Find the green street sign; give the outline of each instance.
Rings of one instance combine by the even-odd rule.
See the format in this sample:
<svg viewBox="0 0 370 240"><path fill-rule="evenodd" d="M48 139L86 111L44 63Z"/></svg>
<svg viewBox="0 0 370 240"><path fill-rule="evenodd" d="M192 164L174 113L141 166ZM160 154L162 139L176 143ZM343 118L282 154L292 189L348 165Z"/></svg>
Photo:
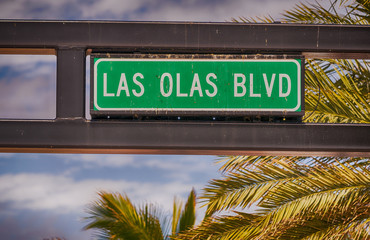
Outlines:
<svg viewBox="0 0 370 240"><path fill-rule="evenodd" d="M229 59L219 58L215 59L163 58L144 58L102 57L94 56L92 62L92 81L93 89L92 114L123 115L137 114L142 115L249 115L257 114L276 115L282 116L291 113L302 116L302 72L301 59Z"/></svg>

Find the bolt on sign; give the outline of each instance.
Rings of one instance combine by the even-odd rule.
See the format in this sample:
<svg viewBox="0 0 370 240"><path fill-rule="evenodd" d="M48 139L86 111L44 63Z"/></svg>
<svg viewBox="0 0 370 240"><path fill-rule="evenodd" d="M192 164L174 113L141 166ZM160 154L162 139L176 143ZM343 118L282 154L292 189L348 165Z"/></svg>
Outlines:
<svg viewBox="0 0 370 240"><path fill-rule="evenodd" d="M139 57L134 55L128 56L100 55L92 55L91 62L92 93L91 116L127 116L131 115L196 116L246 116L250 115L293 116L303 116L303 77L302 58L296 58L254 59L237 56L226 58L221 55L209 59L205 56L196 58L183 55L173 55L172 57L147 55Z"/></svg>

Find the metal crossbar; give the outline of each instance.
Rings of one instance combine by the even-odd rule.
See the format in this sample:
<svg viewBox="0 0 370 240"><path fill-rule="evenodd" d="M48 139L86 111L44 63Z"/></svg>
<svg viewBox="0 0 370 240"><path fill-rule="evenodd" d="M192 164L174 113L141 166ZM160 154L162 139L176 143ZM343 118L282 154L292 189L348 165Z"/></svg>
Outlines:
<svg viewBox="0 0 370 240"><path fill-rule="evenodd" d="M0 120L0 152L44 152L93 153L217 154L221 155L234 154L273 155L370 156L370 126L365 124L313 124L291 123L254 123L223 121L169 121L85 120L85 77L86 55L92 52L100 53L191 54L272 54L303 55L307 57L334 58L370 58L370 26L334 25L265 24L203 23L155 22L102 22L80 21L0 21L0 54L12 53L19 54L57 54L57 79L56 120Z"/></svg>

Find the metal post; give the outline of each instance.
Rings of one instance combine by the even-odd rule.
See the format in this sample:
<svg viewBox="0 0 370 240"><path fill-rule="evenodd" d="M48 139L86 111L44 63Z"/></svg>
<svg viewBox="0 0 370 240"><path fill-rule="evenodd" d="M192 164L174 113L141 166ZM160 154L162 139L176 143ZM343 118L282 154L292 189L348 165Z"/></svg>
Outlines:
<svg viewBox="0 0 370 240"><path fill-rule="evenodd" d="M56 115L57 119L63 118L64 119L85 119L85 86L86 50L79 48L74 48L70 49L57 49L57 92Z"/></svg>

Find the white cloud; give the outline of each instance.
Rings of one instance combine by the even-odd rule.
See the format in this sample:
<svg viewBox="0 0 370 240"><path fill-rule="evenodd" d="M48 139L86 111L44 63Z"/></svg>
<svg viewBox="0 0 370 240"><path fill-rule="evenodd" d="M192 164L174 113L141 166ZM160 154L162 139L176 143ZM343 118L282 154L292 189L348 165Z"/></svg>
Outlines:
<svg viewBox="0 0 370 240"><path fill-rule="evenodd" d="M112 167L112 168L128 166L136 168L142 168L144 167L154 169L160 169L168 171L170 175L172 171L174 178L180 177L184 180L189 178L189 172L205 172L211 169L215 171L216 167L211 165L214 158L214 156L203 156L181 155L144 155L140 156L136 155L124 155L114 154L110 155L94 154L77 154L75 155L56 155L59 157L71 161L81 162L85 168L106 167ZM186 171L179 175L179 170Z"/></svg>
<svg viewBox="0 0 370 240"><path fill-rule="evenodd" d="M208 0L188 1L158 0L154 1L144 0L131 1L127 0L85 1L62 0L54 1L41 0L35 1L20 0L18 1L9 0L3 1L0 5L0 18L7 19L84 19L109 20L162 21L221 21L229 20L233 17L245 16L250 17L271 15L277 17L285 9L291 9L300 0L282 0L278 1L264 0L223 0Z"/></svg>
<svg viewBox="0 0 370 240"><path fill-rule="evenodd" d="M1 55L0 56L0 66L3 67L11 67L16 68L16 69L21 71L34 69L35 65L40 64L55 64L56 66L56 56L50 55L29 55L7 54L3 54Z"/></svg>
<svg viewBox="0 0 370 240"><path fill-rule="evenodd" d="M135 165L134 159L134 155L120 155L114 154L110 155L92 154L80 154L78 155L68 155L68 158L65 158L65 155L57 155L60 157L69 161L71 160L80 162L84 164L84 167L116 167L131 166Z"/></svg>
<svg viewBox="0 0 370 240"><path fill-rule="evenodd" d="M105 15L106 18L118 18L128 14L132 16L132 13L149 4L154 1L144 0L129 1L115 0L109 0L105 1L96 1L91 4L86 5L81 8L82 18L88 18L90 19L96 17Z"/></svg>
<svg viewBox="0 0 370 240"><path fill-rule="evenodd" d="M10 158L16 155L16 153L0 153L0 159L5 159Z"/></svg>
<svg viewBox="0 0 370 240"><path fill-rule="evenodd" d="M65 5L72 4L74 3L78 6L76 2L72 0L55 0L51 1L47 0L35 0L37 1L19 0L16 1L12 0L2 0L0 6L0 18L3 19L55 19L55 17L60 17L63 9L61 8Z"/></svg>
<svg viewBox="0 0 370 240"><path fill-rule="evenodd" d="M218 166L212 161L216 158L215 156L169 155L122 155L116 154L112 155L94 154L74 154L70 155L58 154L57 157L60 158L67 163L76 163L76 167L69 168L63 172L64 176L75 176L84 171L89 171L89 169L98 169L102 167L110 169L130 169L134 168L133 171L141 174L145 172L157 172L162 174L157 181L179 181L184 183L195 184L200 182L204 185L208 179L219 177Z"/></svg>
<svg viewBox="0 0 370 240"><path fill-rule="evenodd" d="M23 78L15 78L10 81L0 81L0 94L1 98L0 105L0 118L39 118L52 119L55 115L55 89L53 92L53 85L55 88L55 82L46 77L41 76L41 77L28 80Z"/></svg>
<svg viewBox="0 0 370 240"><path fill-rule="evenodd" d="M188 194L193 186L179 182L171 182L163 184L148 182L124 181L119 181L96 179L77 181L69 177L46 174L27 174L14 174L0 175L0 206L5 207L0 209L0 213L5 219L0 226L0 235L6 233L10 236L17 236L16 239L40 239L47 236L55 236L66 237L69 239L77 239L70 236L78 236L79 239L89 239L90 232L82 233L75 228L81 229L85 223L80 219L88 215L85 211L90 203L98 199L97 191L102 190L113 192L126 193L135 205L141 205L144 203L153 203L160 207L166 213L170 215L172 211L173 197L177 196L181 198L185 201ZM205 208L197 209L197 223L199 223L205 212ZM24 218L27 212L28 219L33 219L33 224L26 222L29 220ZM22 226L22 234L16 229ZM200 188L200 185L195 185L196 190ZM7 233L5 225L10 227ZM58 223L52 219L60 219ZM63 233L62 229L69 229ZM20 222L23 218L23 223L14 224ZM11 223L14 218L14 223Z"/></svg>
<svg viewBox="0 0 370 240"><path fill-rule="evenodd" d="M7 69L0 79L0 118L47 118L51 119L55 117L56 81L56 63L55 56L45 56L35 55L31 56L11 55L0 55L0 69ZM9 70L9 74L5 72Z"/></svg>
<svg viewBox="0 0 370 240"><path fill-rule="evenodd" d="M95 179L79 181L63 176L58 176L47 174L25 174L9 174L0 176L0 203L10 203L12 207L17 210L33 210L38 211L47 210L51 210L59 214L75 212L81 212L85 209L87 205L97 198L96 191L103 190L113 192L127 193L134 203L150 202L159 204L169 211L172 205L173 197L182 195L186 196L193 186L179 182L159 183L145 182L125 181L119 180L119 181ZM198 188L201 186L194 186Z"/></svg>
<svg viewBox="0 0 370 240"><path fill-rule="evenodd" d="M248 17L272 15L273 16L278 17L284 9L288 9L298 2L297 0L266 1L256 0L251 0L247 1L243 0L234 0L232 1L216 1L212 2L208 1L181 1L180 3L172 1L162 1L148 13L138 16L143 20L179 21L194 21L219 22L230 21L232 17L237 18L243 16ZM139 18L134 20L140 20Z"/></svg>

